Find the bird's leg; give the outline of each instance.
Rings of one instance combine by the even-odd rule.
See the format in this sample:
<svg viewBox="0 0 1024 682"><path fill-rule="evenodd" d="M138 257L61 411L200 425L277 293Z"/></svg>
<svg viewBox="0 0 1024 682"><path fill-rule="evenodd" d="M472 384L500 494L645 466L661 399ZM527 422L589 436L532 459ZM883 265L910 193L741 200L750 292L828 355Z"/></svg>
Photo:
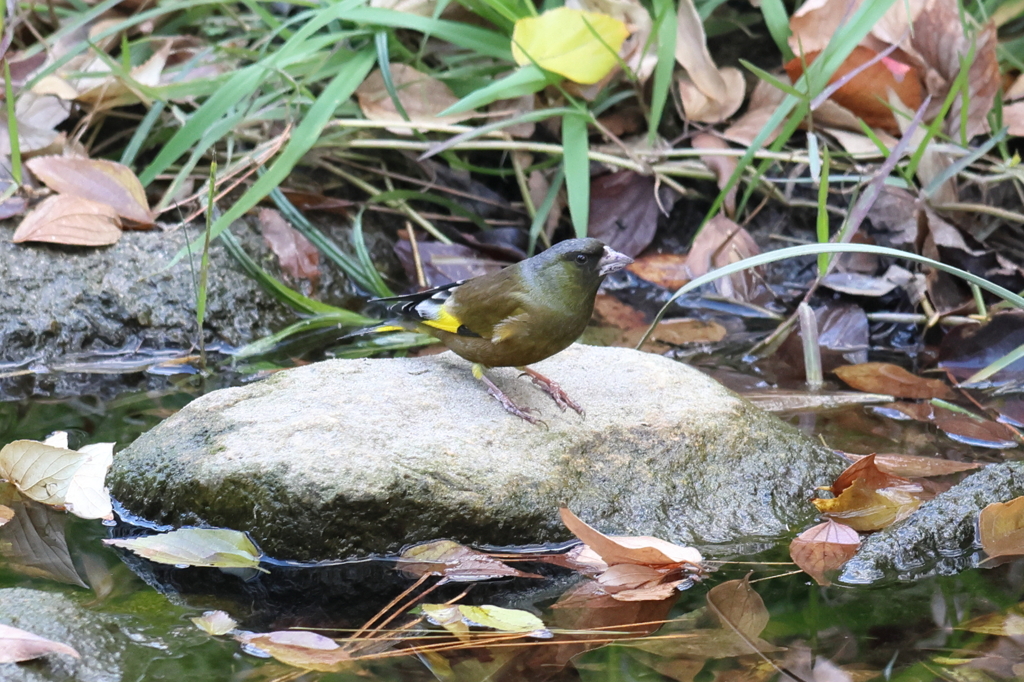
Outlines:
<svg viewBox="0 0 1024 682"><path fill-rule="evenodd" d="M474 363L472 369L474 377L483 382L486 387L489 394L499 401L503 408L510 413L533 424L543 423L542 421L531 415L527 409L520 407L490 380L484 372L485 367L478 363Z"/></svg>
<svg viewBox="0 0 1024 682"><path fill-rule="evenodd" d="M552 398L563 412L567 407L572 409L582 416L585 415L582 407L567 395L560 385L537 372L527 367L518 367L522 372L532 378L533 383L539 387Z"/></svg>

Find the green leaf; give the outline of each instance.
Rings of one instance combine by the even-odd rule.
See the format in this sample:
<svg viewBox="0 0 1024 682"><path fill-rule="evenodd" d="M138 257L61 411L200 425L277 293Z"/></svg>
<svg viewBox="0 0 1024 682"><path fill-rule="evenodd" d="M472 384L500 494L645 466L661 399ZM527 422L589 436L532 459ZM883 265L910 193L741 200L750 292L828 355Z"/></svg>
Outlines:
<svg viewBox="0 0 1024 682"><path fill-rule="evenodd" d="M605 77L618 63L618 52L629 33L623 22L605 14L563 7L548 11L537 17L526 17L516 21L512 39L512 52L516 63L522 66L532 64L581 84L593 84Z"/></svg>
<svg viewBox="0 0 1024 682"><path fill-rule="evenodd" d="M567 190L568 204L576 236L581 238L586 236L588 227L589 213L590 175L588 149L587 117L580 114L568 114L563 117L562 127L563 141L563 165Z"/></svg>

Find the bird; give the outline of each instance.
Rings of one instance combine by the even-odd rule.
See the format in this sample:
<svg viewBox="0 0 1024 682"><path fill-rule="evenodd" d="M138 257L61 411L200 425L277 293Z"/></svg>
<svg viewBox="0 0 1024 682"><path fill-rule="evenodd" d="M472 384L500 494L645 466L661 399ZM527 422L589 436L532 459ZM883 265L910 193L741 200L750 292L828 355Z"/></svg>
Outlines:
<svg viewBox="0 0 1024 682"><path fill-rule="evenodd" d="M486 370L496 367L517 367L552 398L563 412L569 407L583 416L585 411L558 384L527 366L543 360L567 348L582 334L592 315L597 292L604 278L634 262L631 258L610 248L598 239L582 238L562 241L534 256L495 272L407 295L374 299L371 303L386 304L389 315L381 325L365 330L371 332L416 331L434 336L456 354L472 363L472 373L507 412L533 424L542 423L526 408L520 407L487 376Z"/></svg>

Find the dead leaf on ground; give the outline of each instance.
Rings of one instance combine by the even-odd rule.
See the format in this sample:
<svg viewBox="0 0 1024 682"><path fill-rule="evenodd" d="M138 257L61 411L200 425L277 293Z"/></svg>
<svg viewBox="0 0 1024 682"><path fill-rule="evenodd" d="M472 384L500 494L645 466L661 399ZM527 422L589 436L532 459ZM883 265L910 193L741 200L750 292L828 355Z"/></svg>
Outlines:
<svg viewBox="0 0 1024 682"><path fill-rule="evenodd" d="M979 539L985 552L989 558L1024 555L1024 497L1018 497L1008 502L990 504L981 511L979 519Z"/></svg>
<svg viewBox="0 0 1024 682"><path fill-rule="evenodd" d="M797 565L820 585L830 585L831 581L826 578L825 574L838 569L855 555L860 543L858 533L849 527L830 519L801 533L790 543L790 556Z"/></svg>
<svg viewBox="0 0 1024 682"><path fill-rule="evenodd" d="M886 473L905 478L922 478L936 476L942 476L980 468L985 465L979 462L963 462L933 457L915 455L889 454L858 455L850 453L841 452L842 456L850 461L857 462L869 457L874 457L874 461L877 468Z"/></svg>
<svg viewBox="0 0 1024 682"><path fill-rule="evenodd" d="M964 380L1024 343L1024 311L1003 311L997 313L985 324L972 324L958 325L949 330L940 342L938 356L938 367L948 371L959 381ZM990 378L999 382L1018 381L1024 377L1024 360L1018 360Z"/></svg>
<svg viewBox="0 0 1024 682"><path fill-rule="evenodd" d="M15 114L18 126L18 136L20 153L36 152L46 148L57 140L59 136L56 126L66 120L70 112L70 104L55 96L38 94L30 91L23 91L16 97ZM7 156L11 155L11 149L7 114L4 112L0 114L0 155Z"/></svg>
<svg viewBox="0 0 1024 682"><path fill-rule="evenodd" d="M282 270L295 279L307 279L315 289L320 277L319 262L319 251L306 237L288 223L277 209L264 208L259 211L258 218L264 240L278 258Z"/></svg>
<svg viewBox="0 0 1024 682"><path fill-rule="evenodd" d="M693 278L760 253L760 249L749 232L730 219L720 214L708 222L693 241L687 257L686 267ZM774 297L761 276L764 268L752 268L715 280L714 285L721 296L740 301L762 305L773 301Z"/></svg>
<svg viewBox="0 0 1024 682"><path fill-rule="evenodd" d="M390 66L392 80L400 101L411 122L438 124L454 124L476 116L475 112L438 116L438 114L456 103L458 99L446 84L405 64L394 63ZM366 78L355 92L360 107L367 119L379 121L404 121L386 87L381 73L378 68ZM415 128L394 126L387 129L399 135L412 135Z"/></svg>
<svg viewBox="0 0 1024 682"><path fill-rule="evenodd" d="M708 150L709 153L701 156L701 161L715 174L716 182L720 190L724 188L738 166L738 157L712 153L716 151L727 151L732 149L721 137L707 133L699 133L693 137L691 144L695 150ZM737 186L734 185L726 195L723 205L727 216L731 218L735 216Z"/></svg>
<svg viewBox="0 0 1024 682"><path fill-rule="evenodd" d="M487 580L503 577L538 578L542 576L520 571L490 556L449 540L442 540L413 546L403 550L397 565L405 574L416 577L426 574L442 576L445 582L466 582Z"/></svg>
<svg viewBox="0 0 1024 682"><path fill-rule="evenodd" d="M703 559L701 555L695 548L679 546L657 538L645 536L636 537L614 536L606 536L585 523L568 509L563 507L559 510L562 521L573 534L591 548L610 566L623 563L656 566L679 564L688 564L698 568Z"/></svg>
<svg viewBox="0 0 1024 682"><path fill-rule="evenodd" d="M746 112L738 118L721 133L723 137L738 144L749 146L771 118L787 94L763 80L758 80L751 95ZM767 145L774 141L782 127L781 123L775 130L771 131L763 143Z"/></svg>
<svg viewBox="0 0 1024 682"><path fill-rule="evenodd" d="M121 235L121 222L115 210L106 204L63 194L59 194L47 198L29 212L22 220L12 238L13 243L32 242L42 242L81 246L102 246L116 243Z"/></svg>
<svg viewBox="0 0 1024 682"><path fill-rule="evenodd" d="M680 0L677 17L676 60L687 72L677 80L683 107L687 120L708 123L717 123L725 120L738 110L745 96L745 83L742 73L734 67L717 68L709 52L703 23L692 0Z"/></svg>
<svg viewBox="0 0 1024 682"><path fill-rule="evenodd" d="M637 257L626 269L647 281L672 291L680 288L690 281L690 273L686 268L687 256L683 254L657 253Z"/></svg>
<svg viewBox="0 0 1024 682"><path fill-rule="evenodd" d="M50 654L62 654L80 658L78 652L70 646L49 640L20 629L6 625L0 623L0 663L16 663L30 660Z"/></svg>
<svg viewBox="0 0 1024 682"><path fill-rule="evenodd" d="M424 278L423 288L434 287L498 271L509 264L483 255L476 249L460 244L443 244L439 242L417 240L417 249ZM410 281L416 283L419 279L416 264L416 254L410 241L403 239L398 239L393 247Z"/></svg>
<svg viewBox="0 0 1024 682"><path fill-rule="evenodd" d="M153 219L143 187L133 171L125 165L108 160L58 156L45 156L28 160L25 165L45 184L56 192L93 201L112 207L121 217L142 225L153 225Z"/></svg>
<svg viewBox="0 0 1024 682"><path fill-rule="evenodd" d="M854 389L870 393L883 393L906 399L928 399L937 398L945 400L956 399L956 393L940 379L927 379L917 376L894 364L878 362L871 362L853 365L848 365L836 368L835 373L839 378Z"/></svg>
<svg viewBox="0 0 1024 682"><path fill-rule="evenodd" d="M598 176L591 181L588 236L599 239L613 249L632 257L642 252L650 243L656 231L660 209L656 194L658 190L654 178L627 170ZM672 206L670 197L663 197L662 204L666 210ZM664 194L671 194L671 190L663 189Z"/></svg>

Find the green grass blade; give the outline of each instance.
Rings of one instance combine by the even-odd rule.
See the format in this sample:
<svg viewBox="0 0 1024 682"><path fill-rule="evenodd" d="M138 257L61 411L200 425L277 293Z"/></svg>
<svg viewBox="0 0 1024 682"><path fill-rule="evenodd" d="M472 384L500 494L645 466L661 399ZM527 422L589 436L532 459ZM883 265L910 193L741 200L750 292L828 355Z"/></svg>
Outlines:
<svg viewBox="0 0 1024 682"><path fill-rule="evenodd" d="M780 51L783 61L789 62L794 56L788 44L788 39L791 33L789 26L789 18L782 0L762 0L761 8L764 19L769 32Z"/></svg>
<svg viewBox="0 0 1024 682"><path fill-rule="evenodd" d="M587 233L589 217L590 175L590 167L588 153L589 142L587 128L588 117L580 114L566 114L562 119L563 161L569 208L576 236L585 237Z"/></svg>
<svg viewBox="0 0 1024 682"><path fill-rule="evenodd" d="M556 198L563 184L565 176L564 167L560 167L556 172L546 195L540 206L538 208L531 224L529 232L528 250L527 255L533 256L536 246L536 242L551 211Z"/></svg>
<svg viewBox="0 0 1024 682"><path fill-rule="evenodd" d="M510 99L537 92L547 86L549 78L540 68L531 64L520 68L507 76L466 96L442 112L437 116L445 116L451 114L466 112L486 105L501 99Z"/></svg>
<svg viewBox="0 0 1024 682"><path fill-rule="evenodd" d="M4 59L4 82L7 112L7 124L8 129L12 178L17 186L22 185L22 168L18 127L10 70L8 60Z"/></svg>
<svg viewBox="0 0 1024 682"><path fill-rule="evenodd" d="M675 61L675 52L677 33L677 14L672 0L654 0L653 5L656 17L656 25L653 32L657 40L657 64L655 68L651 98L648 140L653 142L657 136L659 127L670 92Z"/></svg>
<svg viewBox="0 0 1024 682"><path fill-rule="evenodd" d="M395 295L381 277L374 264L365 243L362 218L363 214L362 209L353 220L352 233L352 243L365 277L372 285L369 290L377 297L388 297Z"/></svg>
<svg viewBox="0 0 1024 682"><path fill-rule="evenodd" d="M310 318L298 321L273 334L248 344L244 346L234 353L233 357L237 359L244 359L267 354L271 352L281 343L301 333L332 327L349 328L369 326L379 321L352 312L343 310L338 312L324 313L318 314Z"/></svg>
<svg viewBox="0 0 1024 682"><path fill-rule="evenodd" d="M527 112L517 116L480 126L433 145L419 157L421 161L443 152L460 143L474 139L495 131L522 123L539 121L569 113L575 112L577 110L563 107L558 107Z"/></svg>
<svg viewBox="0 0 1024 682"><path fill-rule="evenodd" d="M232 223L254 206L280 184L315 143L340 102L347 100L358 86L365 79L375 62L375 53L373 49L365 49L352 57L349 67L341 71L326 87L306 113L292 134L288 143L269 169L210 227L214 239ZM178 252L172 260L172 265L184 255L184 250Z"/></svg>

